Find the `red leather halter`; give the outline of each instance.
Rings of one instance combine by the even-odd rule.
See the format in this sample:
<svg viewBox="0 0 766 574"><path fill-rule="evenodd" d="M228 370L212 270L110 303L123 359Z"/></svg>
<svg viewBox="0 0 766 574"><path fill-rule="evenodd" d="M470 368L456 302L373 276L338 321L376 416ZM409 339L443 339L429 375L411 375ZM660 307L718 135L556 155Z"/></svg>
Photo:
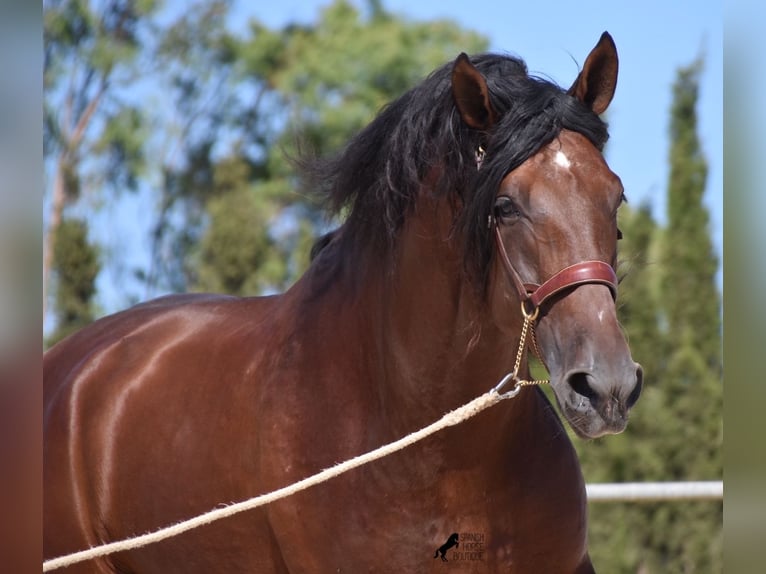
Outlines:
<svg viewBox="0 0 766 574"><path fill-rule="evenodd" d="M501 258L508 275L517 290L525 312L530 315L536 314L537 310L548 300L555 295L578 286L591 283L606 285L610 290L614 299L616 299L617 291L617 277L611 265L601 261L592 260L580 262L567 267L557 272L541 285L523 282L511 263L501 237L499 226L494 223L496 241Z"/></svg>

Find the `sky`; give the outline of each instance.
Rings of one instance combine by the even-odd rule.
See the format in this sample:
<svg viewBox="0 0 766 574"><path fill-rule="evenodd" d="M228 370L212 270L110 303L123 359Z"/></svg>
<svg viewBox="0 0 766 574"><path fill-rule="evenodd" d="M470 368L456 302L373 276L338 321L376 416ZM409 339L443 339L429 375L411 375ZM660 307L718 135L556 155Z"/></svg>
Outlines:
<svg viewBox="0 0 766 574"><path fill-rule="evenodd" d="M620 60L617 90L608 112L611 135L606 154L611 169L621 177L631 206L648 202L655 217L664 224L666 207L665 189L668 176L668 127L673 83L677 68L691 64L701 54L705 59L698 104L699 136L709 167L705 202L710 212L712 238L720 259L722 255L723 222L723 10L721 2L702 0L623 2L593 0L586 2L470 2L454 0L383 0L384 9L412 20L448 18L489 38L490 51L518 55L526 61L530 72L543 75L567 88L573 81L580 67L604 30L609 32L615 40ZM128 278L125 270L133 266L146 266L148 248L118 238L147 222L147 205L136 202L107 207L110 228L97 234L106 239L105 248L124 261L121 270L106 270L99 279L99 306L106 312L115 312L127 304L120 287ZM231 18L232 29L245 33L249 19L256 18L271 27L281 27L290 22L313 22L326 2L315 0L280 0L276 2L252 2L237 0ZM169 0L168 10L185 9L186 1ZM366 0L352 0L357 5L364 8Z"/></svg>

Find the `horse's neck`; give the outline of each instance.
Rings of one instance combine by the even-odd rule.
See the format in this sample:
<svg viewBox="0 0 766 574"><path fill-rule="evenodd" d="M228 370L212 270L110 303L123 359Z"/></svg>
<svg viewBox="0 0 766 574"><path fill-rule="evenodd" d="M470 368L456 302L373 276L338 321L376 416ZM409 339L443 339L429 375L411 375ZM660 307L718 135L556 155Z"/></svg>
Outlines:
<svg viewBox="0 0 766 574"><path fill-rule="evenodd" d="M486 302L466 277L462 254L450 239L451 213L421 208L408 220L396 242L395 252L385 264L362 249L340 231L335 244L326 246L304 277L291 289L287 299L296 305L296 334L321 356L332 356L331 374L335 380L339 371L349 373L365 387L359 399L367 424L379 438L397 439L439 419L444 414L487 392L513 367L521 326L520 315L517 324L498 326L495 315L502 315L501 320L513 322L519 305L511 300L506 310L498 310L494 303L508 292L500 281ZM437 468L440 459L459 454L462 460L470 460L476 444L493 445L509 453L508 442L522 435L513 425L527 426L540 398L530 390L460 426L459 433L468 433L477 440L450 441L452 430L438 434L441 447L432 452ZM328 328L336 336L327 338Z"/></svg>
<svg viewBox="0 0 766 574"><path fill-rule="evenodd" d="M455 248L454 239L450 241L451 214L443 206L439 209L422 208L405 224L397 245L394 273L383 279L387 287L382 290L381 320L386 324L381 333L386 382L393 404L399 403L401 413L414 413L423 420L433 419L489 390L513 367L520 328L511 334L500 329L492 314L492 309L466 277L461 250ZM402 421L403 426L408 426L415 421Z"/></svg>

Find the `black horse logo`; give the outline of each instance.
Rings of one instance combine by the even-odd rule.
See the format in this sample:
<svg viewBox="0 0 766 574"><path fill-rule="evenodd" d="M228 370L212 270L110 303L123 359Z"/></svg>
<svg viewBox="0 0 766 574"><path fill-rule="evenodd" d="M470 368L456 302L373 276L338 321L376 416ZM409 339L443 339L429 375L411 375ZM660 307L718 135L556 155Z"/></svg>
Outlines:
<svg viewBox="0 0 766 574"><path fill-rule="evenodd" d="M448 561L446 557L446 553L450 548L459 546L459 537L458 533L452 533L444 544L437 549L434 555L434 559L438 557L441 554L442 561Z"/></svg>

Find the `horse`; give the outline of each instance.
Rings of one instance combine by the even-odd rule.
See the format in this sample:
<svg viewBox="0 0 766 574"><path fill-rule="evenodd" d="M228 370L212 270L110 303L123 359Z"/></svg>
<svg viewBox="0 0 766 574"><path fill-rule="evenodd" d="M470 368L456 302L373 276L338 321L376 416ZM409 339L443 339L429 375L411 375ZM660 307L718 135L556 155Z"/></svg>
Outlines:
<svg viewBox="0 0 766 574"><path fill-rule="evenodd" d="M453 547L459 547L459 533L452 533L444 544L439 547L435 552L433 558L435 559L440 556L442 561L447 562L446 554L449 549Z"/></svg>
<svg viewBox="0 0 766 574"><path fill-rule="evenodd" d="M207 294L172 294L102 318L52 347L44 356L44 557L50 558L158 529L212 509L277 489L411 433L488 390L519 361L517 382L529 376L530 352L536 352L548 371L555 403L576 434L586 439L622 431L642 388L642 369L633 359L616 316L617 212L626 197L619 177L610 170L601 152L609 134L601 115L613 99L619 62L613 39L604 32L568 90L529 73L523 60L509 55L458 55L384 109L333 158L304 161L308 185L321 195L329 213L347 213L339 228L322 239L305 274L281 295L242 298ZM67 567L65 571L134 574L224 572L295 573L344 572L432 572L443 566L431 554L452 532L473 533L484 542L476 560L462 563L467 572L594 573L588 550L585 485L574 448L552 403L538 387L531 387L467 420L400 451L282 500L138 549L122 551ZM533 333L522 341L525 322Z"/></svg>

